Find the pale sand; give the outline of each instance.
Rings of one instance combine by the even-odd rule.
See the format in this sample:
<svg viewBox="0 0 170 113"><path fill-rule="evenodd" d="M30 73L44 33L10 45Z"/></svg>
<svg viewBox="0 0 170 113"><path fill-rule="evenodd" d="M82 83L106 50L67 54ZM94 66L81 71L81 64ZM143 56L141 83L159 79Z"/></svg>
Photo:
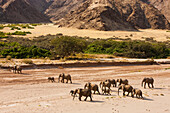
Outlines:
<svg viewBox="0 0 170 113"><path fill-rule="evenodd" d="M51 69L40 69L24 70L22 75L18 74L14 74L10 71L0 69L0 113L170 113L170 69L164 69L170 67L169 63L168 65L161 65L139 66L118 66L96 67L91 67L71 68L59 69L55 68ZM144 100L129 97L122 97L122 90L120 93L120 98L117 94L117 88L111 87L112 91L111 96L105 95L93 95L93 102L90 102L88 97L87 102L77 100L79 99L75 98L74 102L69 94L69 90L77 88L82 88L86 82L90 82L99 84L100 81L105 79L112 78L116 79L121 77L123 79L128 78L129 82L133 87L141 89L143 92ZM47 77L51 76L58 77L58 74L63 72L72 74L73 84L53 83L47 82ZM141 82L144 77L153 77L155 80L155 89L145 89L141 87ZM82 100L85 98L82 96Z"/></svg>
<svg viewBox="0 0 170 113"><path fill-rule="evenodd" d="M81 30L73 28L58 28L58 26L57 25L50 24L46 25L41 25L34 28L36 29L22 29L22 31L29 31L33 33L26 36L24 37L38 37L38 36L50 34L53 35L60 33L64 34L62 35L77 36L85 37L96 38L103 38L103 39L107 38L116 37L125 39L126 38L130 38L134 40L137 39L143 40L142 37L147 38L153 37L153 39L159 41L163 41L170 40L170 39L167 39L168 37L170 38L170 32L165 32L169 30L158 30L144 29L140 29L140 30L136 32L132 31L106 31L88 30ZM13 32L17 30L11 30L8 28L3 28L5 29L1 30L0 31L7 32ZM132 37L130 36L131 34L133 35Z"/></svg>

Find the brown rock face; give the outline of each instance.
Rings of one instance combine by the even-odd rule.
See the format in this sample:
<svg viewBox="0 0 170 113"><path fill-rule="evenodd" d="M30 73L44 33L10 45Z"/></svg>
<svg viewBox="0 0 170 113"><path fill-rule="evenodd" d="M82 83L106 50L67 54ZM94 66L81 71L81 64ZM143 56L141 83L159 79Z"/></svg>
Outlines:
<svg viewBox="0 0 170 113"><path fill-rule="evenodd" d="M59 24L62 26L70 27L74 27L80 29L92 29L108 31L111 30L136 30L135 28L130 25L127 21L124 21L117 9L115 9L105 5L92 5L91 3L87 2L80 7L76 10L71 12L70 14L66 15L66 17L65 18L58 21L57 24Z"/></svg>
<svg viewBox="0 0 170 113"><path fill-rule="evenodd" d="M49 7L46 9L44 13L51 18L52 21L55 21L62 18L71 11L73 11L77 9L80 5L86 1L87 0L53 0L52 2L51 0Z"/></svg>
<svg viewBox="0 0 170 113"><path fill-rule="evenodd" d="M81 29L87 29L108 30L135 30L139 28L146 29L146 28L159 29L170 29L170 25L168 21L165 16L160 12L163 12L168 18L169 12L170 14L169 7L169 0L0 0L0 22L16 22L14 23L23 22L31 23L44 22L49 22L49 18L54 22L55 22L59 25L67 27L73 27ZM165 9L163 8L165 5Z"/></svg>
<svg viewBox="0 0 170 113"><path fill-rule="evenodd" d="M142 0L145 2L149 4L151 4L155 7L160 11L161 11L161 13L165 15L165 16L170 22L170 0Z"/></svg>
<svg viewBox="0 0 170 113"><path fill-rule="evenodd" d="M38 11L28 3L24 0L0 0L0 16L1 14L0 22L17 23L33 23L46 22L50 22L50 21L47 16L46 16L40 12Z"/></svg>
<svg viewBox="0 0 170 113"><path fill-rule="evenodd" d="M142 1L138 0L91 0L87 0L87 1L81 4L76 10L72 11L63 18L59 20L56 24L67 27L75 27L81 29L87 29L108 30L135 30L135 28L140 28L144 29L148 28L159 29L170 29L170 26L168 20L164 17L165 16L159 12L156 8Z"/></svg>
<svg viewBox="0 0 170 113"><path fill-rule="evenodd" d="M162 13L157 9L153 6L142 1L138 0L115 0L115 3L118 9L122 15L126 20L137 28L141 28L146 29L146 28L159 29L170 29L170 25L168 21Z"/></svg>

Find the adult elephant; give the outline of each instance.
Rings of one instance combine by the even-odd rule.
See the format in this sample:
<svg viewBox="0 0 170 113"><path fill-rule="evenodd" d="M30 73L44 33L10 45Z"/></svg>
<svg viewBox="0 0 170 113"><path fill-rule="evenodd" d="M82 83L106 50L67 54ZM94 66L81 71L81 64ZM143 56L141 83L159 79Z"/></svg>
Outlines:
<svg viewBox="0 0 170 113"><path fill-rule="evenodd" d="M106 86L109 90L111 86L111 84L108 80L107 82L100 82L99 86L100 86L101 89L103 89L103 87L106 88Z"/></svg>
<svg viewBox="0 0 170 113"><path fill-rule="evenodd" d="M71 84L72 83L71 76L70 74L66 75L63 73L64 74L60 74L58 80L58 82L60 82L60 78L61 78L61 82L64 83L64 79L68 80L66 82L67 84L69 80Z"/></svg>
<svg viewBox="0 0 170 113"><path fill-rule="evenodd" d="M117 83L115 79L108 79L104 81L106 82L110 82L113 86L114 87L118 86L117 85Z"/></svg>
<svg viewBox="0 0 170 113"><path fill-rule="evenodd" d="M131 96L134 97L133 92L133 87L130 85L125 85L123 84L119 86L118 89L118 96L119 94L119 90L122 89L123 91L123 96L125 96L125 92L128 92L127 96L128 96L130 92L131 94Z"/></svg>
<svg viewBox="0 0 170 113"><path fill-rule="evenodd" d="M119 86L122 84L127 85L128 85L128 80L127 79L121 80L123 79L117 79L117 83L119 83L118 87Z"/></svg>
<svg viewBox="0 0 170 113"><path fill-rule="evenodd" d="M81 97L84 96L85 96L84 102L85 101L86 101L89 96L91 101L92 101L92 94L90 89L76 89L74 92L73 99L73 101L77 93L78 95L79 93L79 99L81 102Z"/></svg>
<svg viewBox="0 0 170 113"><path fill-rule="evenodd" d="M100 94L99 89L97 84L86 83L84 87L84 89L87 89L85 88L90 89L94 91L94 95L96 91L97 91L100 96Z"/></svg>
<svg viewBox="0 0 170 113"><path fill-rule="evenodd" d="M151 77L149 78L144 78L142 81L141 87L142 86L143 88L143 82L144 84L144 88L146 88L146 84L147 82L149 89L150 87L151 89L150 84L153 86L151 87L154 88L153 83L154 83L154 79Z"/></svg>

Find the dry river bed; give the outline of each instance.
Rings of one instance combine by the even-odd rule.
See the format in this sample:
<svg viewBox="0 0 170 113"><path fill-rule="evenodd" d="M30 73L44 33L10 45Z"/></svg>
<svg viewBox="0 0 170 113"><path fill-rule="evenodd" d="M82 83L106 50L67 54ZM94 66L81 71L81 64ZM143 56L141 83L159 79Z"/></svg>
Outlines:
<svg viewBox="0 0 170 113"><path fill-rule="evenodd" d="M89 67L65 68L63 69L53 68L37 69L23 70L23 74L14 74L8 70L0 69L0 113L126 113L170 113L170 63L165 65L154 65L132 66L121 66ZM117 88L112 88L112 95L92 95L93 101L94 102L90 102L88 97L87 102L83 101L79 101L77 97L73 102L72 98L69 94L70 89L82 88L86 82L90 82L94 83L99 84L100 81L107 79L116 79L118 78L128 79L130 84L135 88L140 88L143 92L144 100L130 97L130 96L122 97L122 90L119 97L117 94ZM64 73L72 75L73 84L59 83L50 83L47 81L47 77L55 77L56 81L59 74L64 72ZM153 77L155 81L154 86L156 87L153 89L145 89L141 87L141 82L144 77Z"/></svg>

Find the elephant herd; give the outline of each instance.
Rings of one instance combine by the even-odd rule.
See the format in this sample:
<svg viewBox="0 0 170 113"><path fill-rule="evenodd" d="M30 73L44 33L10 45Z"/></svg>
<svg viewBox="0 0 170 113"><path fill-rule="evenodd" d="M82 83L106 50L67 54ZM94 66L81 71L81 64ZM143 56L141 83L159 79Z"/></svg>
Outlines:
<svg viewBox="0 0 170 113"><path fill-rule="evenodd" d="M21 74L22 72L22 67L18 65L13 65L15 66L10 66L9 69L11 71L16 74L16 73Z"/></svg>
<svg viewBox="0 0 170 113"><path fill-rule="evenodd" d="M79 95L78 97L81 102L81 97L83 96L85 97L84 101L86 101L89 96L91 101L92 101L92 90L95 95L96 91L100 96L101 93L99 91L99 87L100 86L102 93L103 94L111 95L111 86L116 87L117 87L118 84L118 94L119 96L119 91L120 89L123 90L123 96L125 96L125 92L129 93L127 95L127 97L130 93L132 98L133 97L136 96L136 98L140 98L143 99L142 92L140 89L136 89L132 87L134 86L129 85L128 81L127 79L121 80L123 79L116 79L118 80L112 79L113 80L107 79L109 80L101 81L99 85L90 83L90 82L85 84L84 87L85 88L78 88L74 90L73 90L70 91L72 97L73 95L73 101L76 96L77 98L77 94ZM151 84L152 88L154 88L153 83L154 83L154 79L152 77L148 78L144 78L142 81L142 88L143 86L143 82L144 84L144 88L146 88L146 84L148 84L148 87L151 88L150 86Z"/></svg>
<svg viewBox="0 0 170 113"><path fill-rule="evenodd" d="M67 75L63 73L61 74L59 74L58 80L58 84L59 82L64 83L64 81L65 79L67 84L69 80L71 84L72 83L71 76L72 75L68 74ZM51 80L51 82L55 82L55 78L53 77L48 77L48 81L50 82Z"/></svg>
<svg viewBox="0 0 170 113"><path fill-rule="evenodd" d="M84 85L84 88L78 88L74 90L73 90L70 91L72 97L73 95L73 101L76 96L77 98L77 94L79 95L78 97L81 102L81 97L84 96L85 98L84 100L86 101L89 96L91 101L92 101L92 90L94 95L95 93L96 95L96 91L100 96L100 94L107 95L105 94L110 95L111 95L111 87L117 87L118 85L118 96L119 94L119 90L123 90L123 95L124 97L126 92L128 93L127 96L130 94L131 94L131 97L134 97L134 95L138 98L139 98L143 99L142 92L140 89L136 89L132 87L134 86L129 85L129 81L126 79L122 80L124 79L118 79L116 80L114 79L110 80L112 79L108 79L104 81L99 82L99 87L97 84L93 84L89 82ZM58 81L59 82L64 83L64 81L65 79L67 84L69 80L71 84L72 82L71 75L69 74L65 75L67 74L61 73L63 74L59 74ZM148 87L151 88L151 87L154 88L153 83L154 83L154 79L152 77L148 78L144 78L142 81L141 87L142 85L142 88L144 83L144 88L146 88L146 84L148 84ZM55 82L55 78L53 77L48 77L48 81ZM100 86L100 88L102 92L103 93L100 93L99 88Z"/></svg>

